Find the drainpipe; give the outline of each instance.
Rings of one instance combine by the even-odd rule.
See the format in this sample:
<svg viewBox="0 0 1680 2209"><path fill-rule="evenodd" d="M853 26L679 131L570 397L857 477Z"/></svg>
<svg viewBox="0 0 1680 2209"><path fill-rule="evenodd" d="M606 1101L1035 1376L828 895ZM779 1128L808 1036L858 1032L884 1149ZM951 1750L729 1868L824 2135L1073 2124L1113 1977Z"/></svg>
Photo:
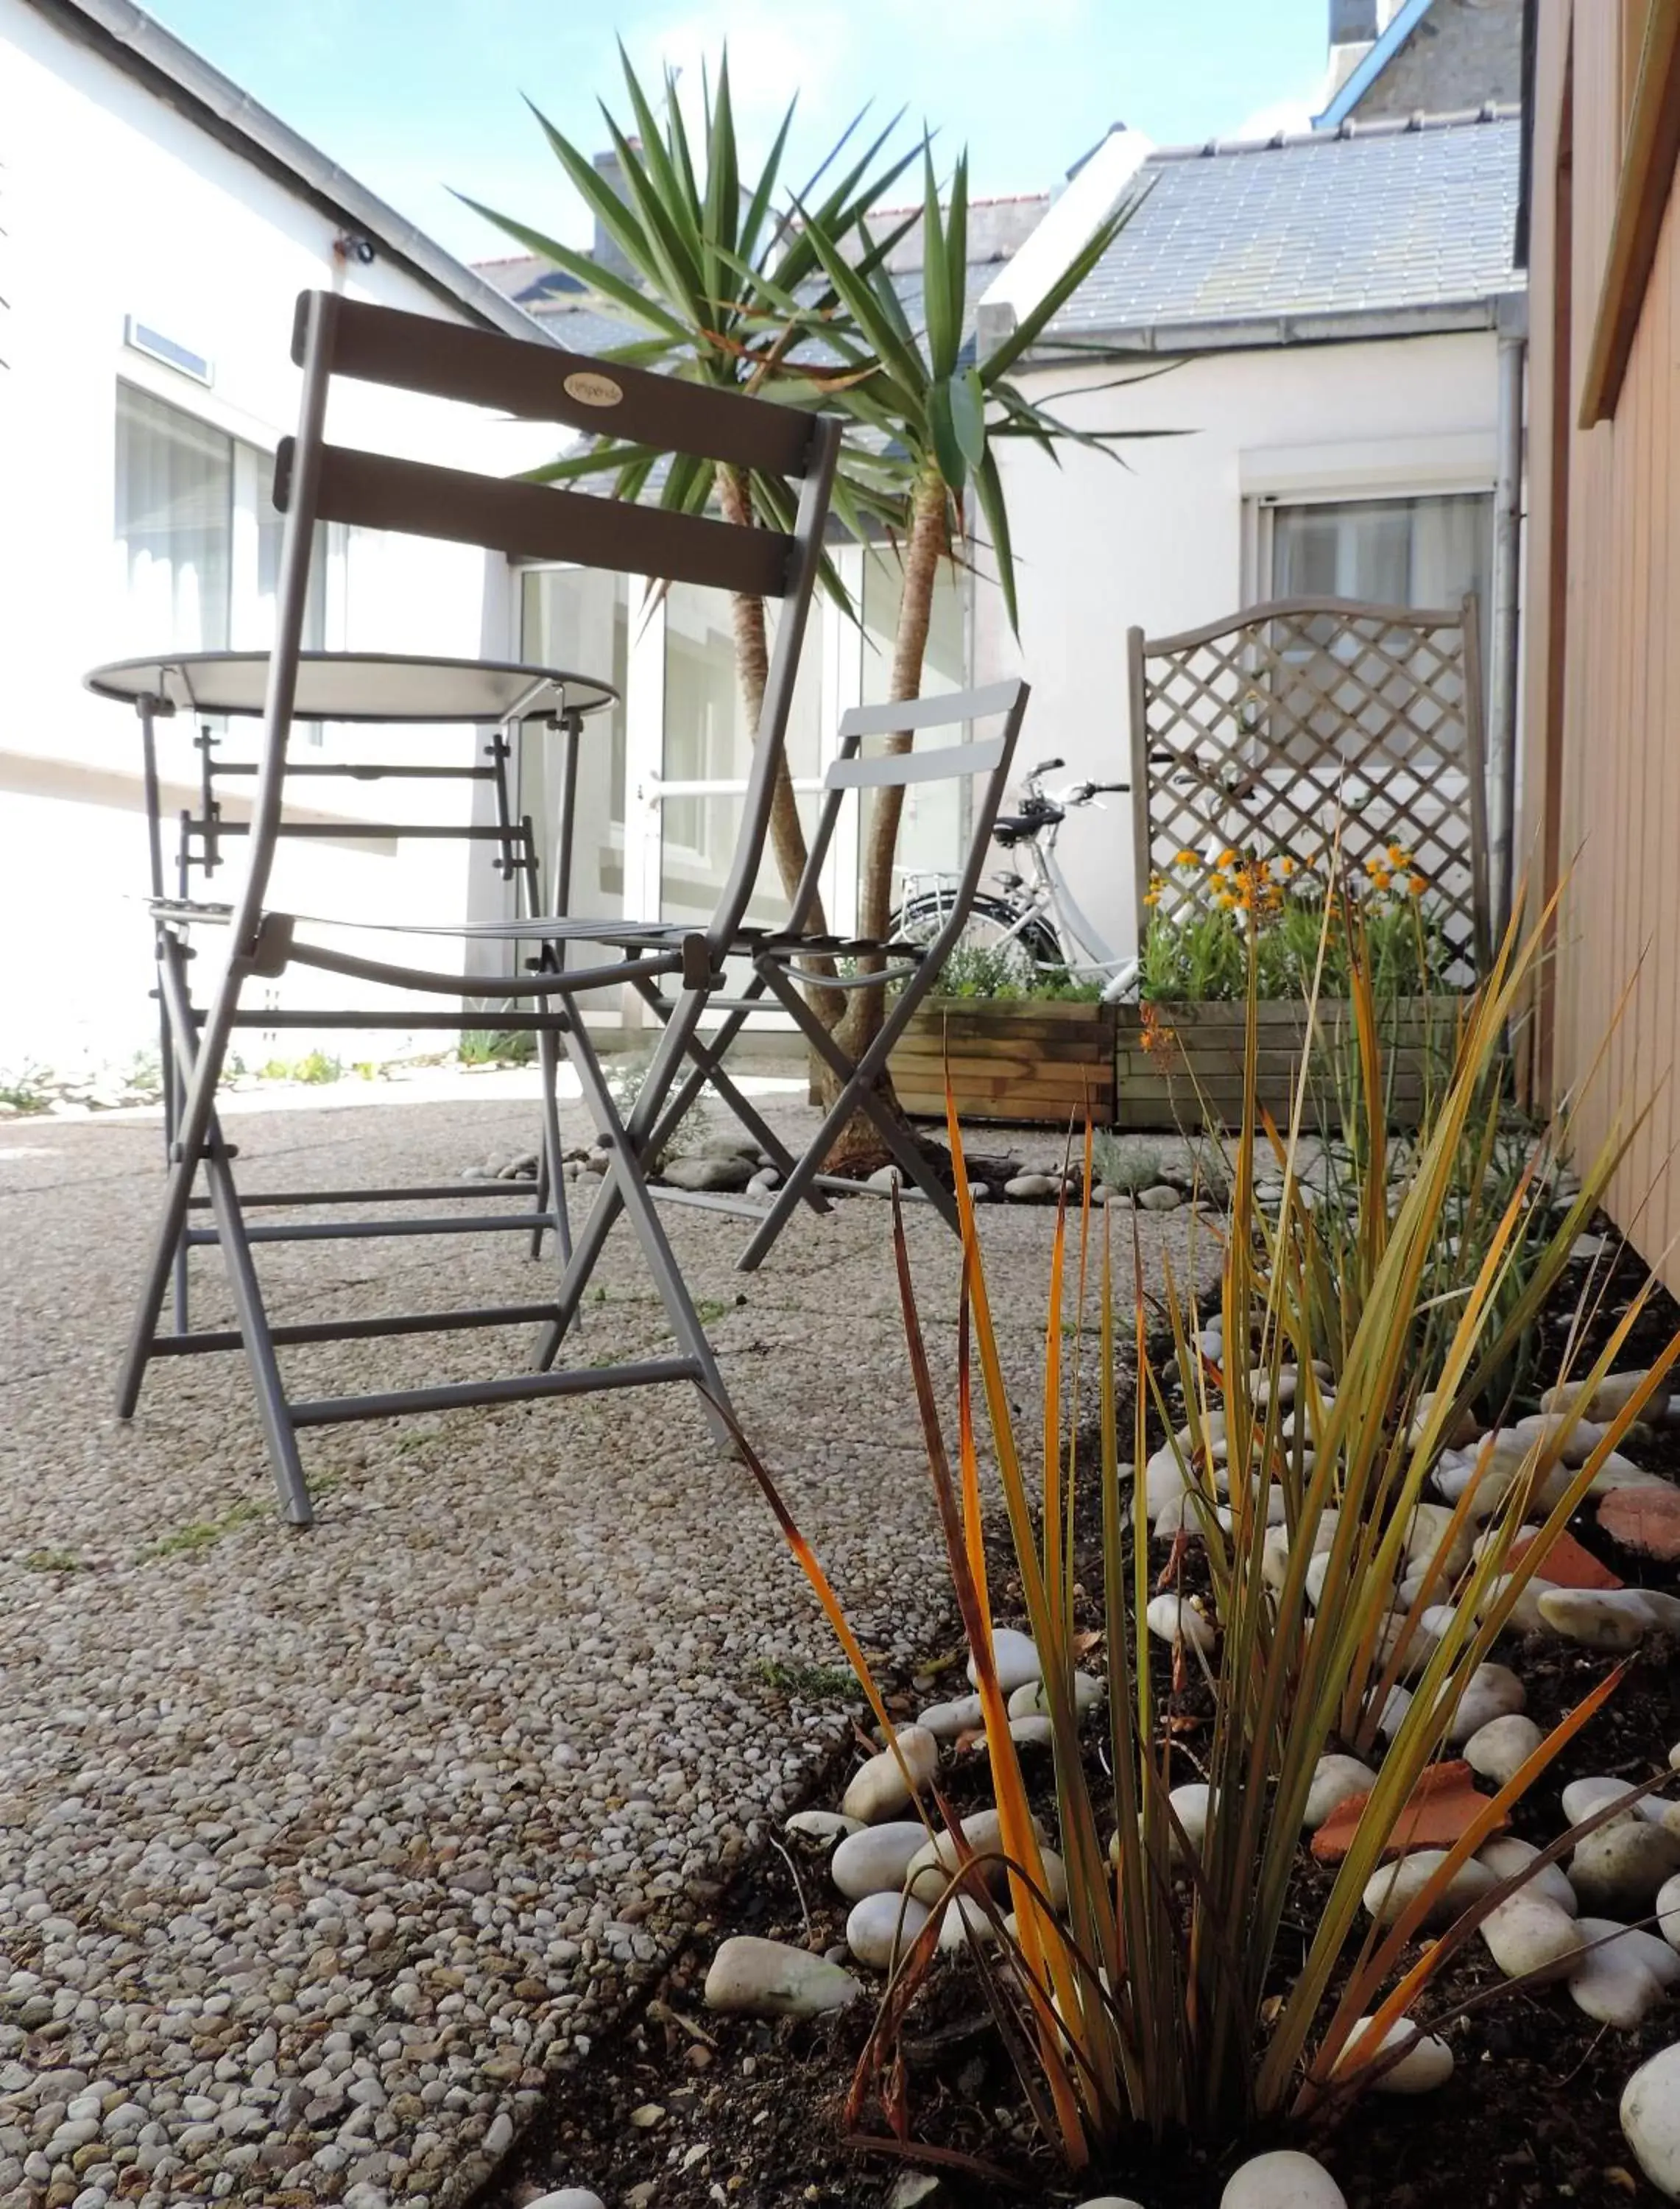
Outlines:
<svg viewBox="0 0 1680 2209"><path fill-rule="evenodd" d="M1509 918L1513 892L1513 860L1518 750L1524 386L1527 330L1526 295L1512 293L1499 302L1497 358L1497 454L1491 578L1491 635L1488 754L1490 905L1493 942L1498 944Z"/></svg>

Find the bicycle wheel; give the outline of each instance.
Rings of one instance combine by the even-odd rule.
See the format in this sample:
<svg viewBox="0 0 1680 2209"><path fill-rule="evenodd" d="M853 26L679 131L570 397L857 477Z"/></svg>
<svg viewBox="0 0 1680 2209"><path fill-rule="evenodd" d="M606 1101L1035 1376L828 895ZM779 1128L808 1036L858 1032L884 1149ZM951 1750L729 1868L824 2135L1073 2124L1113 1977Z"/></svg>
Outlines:
<svg viewBox="0 0 1680 2209"><path fill-rule="evenodd" d="M961 935L949 956L954 960L966 953L1004 958L1015 954L1027 975L1041 967L1063 966L1065 956L1054 931L1042 918L1035 915L1023 924L1006 900L986 894L977 895ZM892 936L907 942L924 942L936 936L949 917L949 904L936 892L924 892L912 897L890 919Z"/></svg>

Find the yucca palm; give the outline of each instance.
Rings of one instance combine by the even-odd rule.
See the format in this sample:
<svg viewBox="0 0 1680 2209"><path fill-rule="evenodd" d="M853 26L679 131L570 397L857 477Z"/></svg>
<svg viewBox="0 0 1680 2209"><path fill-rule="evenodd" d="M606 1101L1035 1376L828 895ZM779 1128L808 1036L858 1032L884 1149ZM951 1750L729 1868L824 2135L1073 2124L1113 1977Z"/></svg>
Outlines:
<svg viewBox="0 0 1680 2209"><path fill-rule="evenodd" d="M852 373L834 381L830 400L850 416L859 434L850 442L893 456L891 528L901 548L901 591L888 696L891 701L919 696L935 589L942 560L963 558L972 537L971 488L981 510L996 575L1013 628L1020 626L1014 551L997 447L1004 439L1028 439L1052 457L1066 441L1105 453L1124 436L1168 433L1084 430L1060 419L1028 395L1011 375L1107 251L1135 208L1133 201L1102 221L1043 294L1002 340L982 352L971 332L967 250L969 172L966 150L942 191L925 141L923 145L922 307L919 328L907 313L864 218L855 226L867 250L858 257L821 214L807 213L805 232L843 312L827 334ZM887 934L903 793L899 787L876 792L864 847L859 894L858 933L874 938ZM882 992L856 991L846 1015L847 1046L856 1054L880 1026ZM783 294L772 304L792 318L798 303Z"/></svg>
<svg viewBox="0 0 1680 2209"><path fill-rule="evenodd" d="M915 152L886 154L897 118L849 154L863 131L861 114L839 138L796 201L810 212L800 220L778 196L795 105L790 102L756 181L746 181L736 129L726 52L703 88L703 171L683 115L674 70L665 72L661 118L620 45L620 57L634 129L623 129L603 102L600 112L625 185L622 199L583 152L533 105L551 148L604 233L629 266L629 275L474 200L467 202L533 253L581 280L601 310L641 333L606 356L695 382L817 406L850 371L824 335L841 310L819 259L816 238L843 242L915 159ZM699 513L714 502L731 521L786 527L792 520L783 482L680 456L658 474L665 456L654 449L603 436L533 472L547 482L609 476L617 497L656 497L663 508ZM732 600L738 677L748 731L756 731L769 661L764 601L738 594ZM771 822L771 845L784 887L791 893L805 864L805 841L785 763ZM874 454L844 466L834 504L854 529L881 506L886 471ZM831 991L825 1015L836 1016L843 1001ZM895 233L872 249L884 257ZM786 315L774 302L797 302Z"/></svg>
<svg viewBox="0 0 1680 2209"><path fill-rule="evenodd" d="M939 563L966 557L971 485L983 514L1010 622L1017 618L1015 564L996 440L1027 436L1051 454L1063 438L1105 450L1118 435L1071 429L1026 395L1009 375L1107 249L1125 215L1108 219L1009 336L977 358L968 336L966 154L942 197L925 140L902 154L888 152L897 118L852 154L862 116L843 134L804 189L777 202L794 107L790 104L754 184L744 184L726 56L703 87L703 173L668 69L659 114L620 49L635 135L601 111L625 186L622 200L582 150L533 108L557 159L630 271L629 275L475 201L468 202L529 250L581 280L603 308L641 332L608 357L798 405L840 408L852 420L834 491L834 509L855 538L896 545L903 570L888 696L918 696ZM698 512L714 499L729 519L787 525L786 486L743 471L664 459L652 449L603 437L534 472L550 482L607 475L616 495ZM902 792L879 792L869 823L860 885L859 933L886 933ZM768 659L763 601L738 596L732 605L738 678L747 727L756 730ZM879 1027L882 992L821 990L812 1002L857 1051ZM806 845L785 767L771 823L772 850L789 893L805 864ZM919 225L923 232L923 327L906 314L888 270L893 247ZM866 218L920 153L924 169L923 204L875 235ZM879 1139L861 1120L840 1147L856 1163Z"/></svg>

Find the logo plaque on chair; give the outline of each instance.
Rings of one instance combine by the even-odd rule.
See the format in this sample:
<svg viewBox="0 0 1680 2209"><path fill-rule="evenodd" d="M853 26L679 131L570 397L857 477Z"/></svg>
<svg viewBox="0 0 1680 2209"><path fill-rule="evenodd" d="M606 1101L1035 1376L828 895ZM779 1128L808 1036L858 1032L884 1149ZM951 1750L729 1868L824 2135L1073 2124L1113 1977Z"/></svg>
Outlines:
<svg viewBox="0 0 1680 2209"><path fill-rule="evenodd" d="M621 404L623 395L622 387L611 377L596 370L578 370L563 378L563 389L575 400L592 407L606 408Z"/></svg>

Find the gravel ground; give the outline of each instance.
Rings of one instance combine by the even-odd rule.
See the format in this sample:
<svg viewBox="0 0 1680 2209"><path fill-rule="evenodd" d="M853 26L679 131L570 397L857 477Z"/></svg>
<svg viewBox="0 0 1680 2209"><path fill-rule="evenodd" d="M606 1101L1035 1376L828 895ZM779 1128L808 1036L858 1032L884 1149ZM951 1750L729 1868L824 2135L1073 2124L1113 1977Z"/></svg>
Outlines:
<svg viewBox="0 0 1680 2209"><path fill-rule="evenodd" d="M666 1958L719 1880L810 1786L848 1724L844 1706L799 1693L799 1665L832 1666L836 1652L756 1489L709 1445L695 1398L677 1387L324 1431L304 1440L321 1517L300 1537L278 1524L241 1363L208 1357L154 1367L132 1427L108 1410L114 1363L160 1187L156 1123L131 1117L0 1125L0 2203L72 2209L200 2199L443 2209L484 2180L562 2064ZM743 1223L683 1207L666 1216L743 1419L874 1650L906 1664L950 1634L936 1524L916 1430L883 1205L862 1200L792 1225L759 1275L735 1273ZM477 1100L241 1112L235 1133L249 1186L454 1177L468 1161L529 1145L528 1105ZM533 1295L521 1237L277 1247L260 1254L275 1317ZM468 1376L499 1348L517 1370L520 1341L449 1336L289 1352L287 1370L304 1393ZM1029 1421L1052 1215L1015 1207L983 1215L994 1301ZM587 1313L589 1356L656 1349L662 1317L621 1227ZM954 1336L956 1247L930 1215L912 1212L909 1231L933 1351L948 1377ZM1186 1269L1189 1213L1137 1215L1147 1264ZM195 1320L229 1323L212 1256Z"/></svg>

